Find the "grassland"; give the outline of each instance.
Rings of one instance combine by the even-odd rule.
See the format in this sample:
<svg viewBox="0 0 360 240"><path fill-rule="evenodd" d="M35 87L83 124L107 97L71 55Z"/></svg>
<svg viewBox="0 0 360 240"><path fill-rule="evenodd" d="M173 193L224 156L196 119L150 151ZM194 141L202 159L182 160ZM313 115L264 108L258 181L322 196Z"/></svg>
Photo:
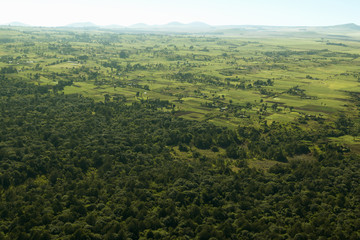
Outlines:
<svg viewBox="0 0 360 240"><path fill-rule="evenodd" d="M332 119L339 113L343 112L355 114L349 92L359 92L360 66L360 43L357 38L325 35L280 35L268 36L248 34L244 36L235 34L220 36L185 34L155 34L145 33L129 34L96 30L91 31L31 28L0 28L0 68L5 70L12 66L17 71L6 76L19 78L52 88L56 92L63 92L67 94L79 93L99 101L105 101L105 95L110 102L124 96L128 104L138 101L150 101L158 99L170 102L164 109L184 118L210 121L220 125L231 127L248 124L259 124L264 121L270 122L275 121L282 122L295 121L299 119L322 120ZM66 85L58 88L59 83Z"/></svg>

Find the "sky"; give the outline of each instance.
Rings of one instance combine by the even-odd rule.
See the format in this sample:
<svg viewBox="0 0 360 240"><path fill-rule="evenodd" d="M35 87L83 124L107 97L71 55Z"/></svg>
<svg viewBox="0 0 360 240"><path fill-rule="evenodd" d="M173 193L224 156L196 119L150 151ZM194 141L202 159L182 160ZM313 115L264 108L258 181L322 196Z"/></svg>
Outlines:
<svg viewBox="0 0 360 240"><path fill-rule="evenodd" d="M283 26L325 26L352 23L360 25L360 0L354 0L230 0L106 0L0 0L0 24L7 24L15 21L37 26L62 26L76 22L91 22L98 25L107 25L114 24L127 26L138 23L155 24L164 24L175 21L185 23L198 21L213 25L260 25Z"/></svg>

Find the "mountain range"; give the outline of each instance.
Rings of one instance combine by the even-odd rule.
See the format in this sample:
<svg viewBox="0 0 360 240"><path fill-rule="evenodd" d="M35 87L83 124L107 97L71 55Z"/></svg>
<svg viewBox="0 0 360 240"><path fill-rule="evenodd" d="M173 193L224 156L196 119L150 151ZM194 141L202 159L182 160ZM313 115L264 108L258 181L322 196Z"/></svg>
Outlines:
<svg viewBox="0 0 360 240"><path fill-rule="evenodd" d="M227 33L243 31L258 32L290 32L294 33L315 32L330 32L343 33L356 32L360 31L360 26L353 23L330 26L276 26L254 25L229 25L215 26L200 22L194 22L186 24L179 22L172 22L160 25L150 25L143 23L139 23L128 26L124 26L115 24L103 26L97 25L91 22L79 22L57 27L58 28L69 28L92 29L110 29L114 30L137 31L147 31L151 32L155 31L180 32L211 32L215 33L220 31ZM20 22L13 22L6 24L3 26L25 27L29 27L31 26Z"/></svg>
<svg viewBox="0 0 360 240"><path fill-rule="evenodd" d="M139 23L128 26L117 25L115 24L103 26L100 26L90 22L85 22L73 23L65 26L63 27L82 28L121 28L142 29L174 29L181 28L179 29L198 28L213 28L213 27L205 23L201 22L194 22L186 24L179 22L174 22L176 21L161 25L150 25L143 23Z"/></svg>

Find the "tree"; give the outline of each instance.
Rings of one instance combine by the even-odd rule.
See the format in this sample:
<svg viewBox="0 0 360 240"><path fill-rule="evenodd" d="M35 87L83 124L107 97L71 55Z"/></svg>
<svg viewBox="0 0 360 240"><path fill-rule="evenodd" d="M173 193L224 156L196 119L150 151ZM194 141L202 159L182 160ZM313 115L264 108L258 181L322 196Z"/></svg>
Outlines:
<svg viewBox="0 0 360 240"><path fill-rule="evenodd" d="M276 111L278 107L278 105L279 104L275 103L270 107L274 110L272 111Z"/></svg>
<svg viewBox="0 0 360 240"><path fill-rule="evenodd" d="M287 158L284 153L283 150L282 151L281 149L277 151L274 156L274 160L281 162L288 162Z"/></svg>
<svg viewBox="0 0 360 240"><path fill-rule="evenodd" d="M105 94L104 96L104 100L105 104L109 102L110 102L111 96L109 94Z"/></svg>
<svg viewBox="0 0 360 240"><path fill-rule="evenodd" d="M129 56L129 55L126 51L122 50L119 55L120 58L128 58Z"/></svg>

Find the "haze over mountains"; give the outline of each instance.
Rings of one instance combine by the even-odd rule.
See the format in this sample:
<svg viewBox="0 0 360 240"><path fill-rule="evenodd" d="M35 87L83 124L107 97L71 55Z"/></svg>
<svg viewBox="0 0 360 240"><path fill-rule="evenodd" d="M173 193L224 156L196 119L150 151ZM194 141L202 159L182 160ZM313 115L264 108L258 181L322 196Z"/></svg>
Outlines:
<svg viewBox="0 0 360 240"><path fill-rule="evenodd" d="M65 27L89 28L121 28L142 29L183 29L200 28L204 29L209 28L216 28L216 27L208 25L208 24L201 22L194 22L186 24L174 21L166 24L158 25L149 25L145 23L139 23L128 26L124 26L115 24L103 26L97 25L93 23L89 22L84 22L74 23L64 26Z"/></svg>
<svg viewBox="0 0 360 240"><path fill-rule="evenodd" d="M24 26L22 27L26 26L30 26L30 25L20 22L12 22L4 25L13 26Z"/></svg>
<svg viewBox="0 0 360 240"><path fill-rule="evenodd" d="M202 22L194 22L186 24L174 21L166 24L158 25L150 25L143 23L139 23L133 24L129 26L117 25L119 24L103 25L105 26L95 24L91 22L77 22L62 26L58 26L56 27L61 27L82 28L151 28L149 29L158 28L213 28L215 27ZM21 22L9 22L11 23L4 24L0 24L0 25L7 26L32 26Z"/></svg>
<svg viewBox="0 0 360 240"><path fill-rule="evenodd" d="M316 34L320 33L345 34L356 34L360 33L360 26L353 23L330 26L276 26L254 25L219 25L215 26L200 22L183 23L174 21L166 24L154 25L149 25L145 23L139 23L128 26L124 26L115 24L102 26L89 22L79 22L70 24L63 26L53 27L56 28L66 28L89 29L106 29L118 31L135 32L139 31L146 32L175 32L202 33L225 34L234 34L255 33L260 35L265 33L280 34L288 33L295 34ZM25 27L31 27L30 25L19 22L12 22L2 26Z"/></svg>

